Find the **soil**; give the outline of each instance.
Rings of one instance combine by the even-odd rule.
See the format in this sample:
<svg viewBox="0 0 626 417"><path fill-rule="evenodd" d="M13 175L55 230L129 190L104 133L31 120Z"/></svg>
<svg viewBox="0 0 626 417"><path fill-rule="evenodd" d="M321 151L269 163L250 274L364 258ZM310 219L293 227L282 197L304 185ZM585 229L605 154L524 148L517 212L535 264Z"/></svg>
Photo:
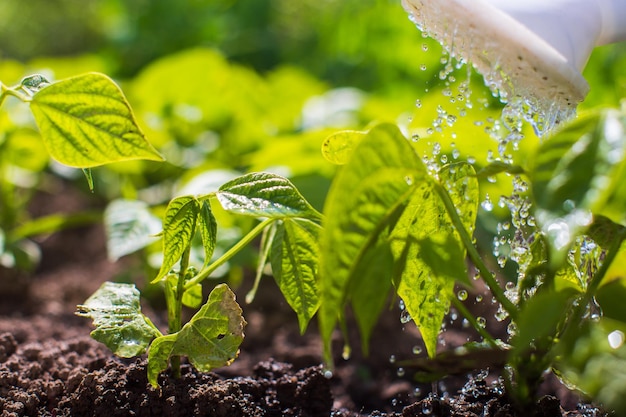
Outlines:
<svg viewBox="0 0 626 417"><path fill-rule="evenodd" d="M398 370L400 360L414 358L423 347L415 326L400 323L400 311L385 312L374 333L368 358L360 354L358 334L351 334L352 357L346 361L338 354L332 378L320 367L322 347L314 322L304 335L300 335L295 315L285 303L271 278L263 280L255 301L248 305L242 301L251 284L247 278L236 291L248 323L239 358L231 366L201 374L184 363L181 379L175 380L165 373L161 375L160 389L154 389L147 383L145 358L121 359L114 357L109 350L89 337L91 321L74 315L75 308L107 280L133 278L141 287L144 281L138 261L130 257L114 264L107 260L102 226L94 226L61 232L39 240L43 255L41 264L29 283L16 291L0 292L0 417L36 416L312 416L356 417L363 416L533 416L540 417L609 415L590 405L579 404L580 399L561 385L553 376L547 375L533 410L518 414L497 380L498 364L492 364L491 372L444 379L435 384L417 384L409 371ZM453 348L476 336L462 326L451 323L441 342L444 349ZM164 313L156 300L143 306L144 312L160 326L164 326ZM34 205L50 212L68 211L68 203L43 200ZM335 352L342 352L338 334ZM0 279L7 279L8 271L0 271Z"/></svg>

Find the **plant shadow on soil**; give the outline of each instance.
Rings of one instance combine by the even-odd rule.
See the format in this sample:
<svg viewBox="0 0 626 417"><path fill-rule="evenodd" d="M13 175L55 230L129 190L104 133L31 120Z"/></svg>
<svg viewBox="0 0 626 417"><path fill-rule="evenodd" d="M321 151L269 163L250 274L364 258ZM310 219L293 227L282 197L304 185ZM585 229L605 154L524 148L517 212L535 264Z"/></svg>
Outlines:
<svg viewBox="0 0 626 417"><path fill-rule="evenodd" d="M129 258L114 264L107 261L102 227L94 226L55 234L41 241L43 253L42 264L22 295L0 293L0 417L27 416L318 416L355 417L370 415L402 417L425 416L603 416L607 414L594 407L578 403L578 398L548 374L534 409L524 414L515 413L503 390L493 384L497 369L486 378L448 377L436 386L440 395L430 395L431 384L416 384L408 371L401 378L391 358L415 358L412 347L422 344L414 325L402 325L397 308L384 313L373 334L368 358L361 356L357 331L349 332L354 355L347 361L338 356L332 378L325 378L321 364L322 345L314 322L303 336L299 334L296 316L285 302L271 278L264 279L255 300L249 306L243 302L250 279L236 291L248 323L239 358L231 366L201 374L185 364L181 380L173 380L165 372L161 377L161 390L154 389L147 383L145 358L121 359L114 357L106 347L90 339L90 321L74 315L76 305L81 303L105 281L110 280L132 266ZM457 325L443 334L447 348L462 345L473 333ZM144 305L144 312L162 326L164 314ZM342 344L338 336L334 351L341 352Z"/></svg>

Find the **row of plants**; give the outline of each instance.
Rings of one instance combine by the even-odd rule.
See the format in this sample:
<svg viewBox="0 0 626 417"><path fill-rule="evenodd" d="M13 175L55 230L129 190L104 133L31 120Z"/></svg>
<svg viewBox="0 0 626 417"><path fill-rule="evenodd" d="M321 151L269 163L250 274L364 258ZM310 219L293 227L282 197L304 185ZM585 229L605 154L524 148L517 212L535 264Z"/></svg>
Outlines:
<svg viewBox="0 0 626 417"><path fill-rule="evenodd" d="M182 355L203 372L234 361L246 326L241 309L227 284L215 285L204 304L201 289L220 268L261 236L256 283L269 263L277 285L296 314L302 331L317 314L328 367L332 367L331 337L338 323L345 323L346 309L351 307L366 351L375 323L394 293L420 330L430 361L437 361L437 338L451 306L464 316L484 341L454 353L470 364L479 351L505 357L504 380L521 405L530 400L545 370L552 369L572 385L617 411L626 410L619 370L624 367L625 315L619 303L624 290L622 267L626 195L621 182L625 163L624 110L594 110L565 125L535 148L523 164L515 165L498 161L481 165L464 161L462 156L451 153L444 164L428 165L416 150L417 146L394 124L377 124L365 131L341 131L326 137L318 163L332 179L326 197L311 205L294 182L273 172L254 172L252 160L269 154L259 144L270 137L259 123L234 133L228 127L239 114L241 98L229 98L234 79L219 75L221 103L206 100L208 90L215 94L216 85L204 86L205 76L192 71L228 65L218 56L203 51L190 53L189 78L178 81L167 62L162 62L136 79L129 89L136 98L142 119L155 123L141 128L120 88L105 75L91 73L51 83L41 75L29 76L14 86L1 85L0 103L10 96L28 104L48 153L61 164L82 169L93 188L109 175L124 177L128 185L121 189L132 197L113 202L106 213L110 250L117 258L156 243L161 253L152 283L164 289L170 327L165 335L140 310L140 293L133 284L108 282L79 308L79 314L92 318L96 327L92 335L122 357L148 354L148 380L157 387L159 374L168 368L178 376ZM484 188L496 177L514 178L514 194L508 199L514 230L509 258L517 263L514 285L503 288L496 278L490 253L479 252L474 236ZM502 340L488 333L482 321L472 315L454 288L474 286L465 262L467 257L499 303L503 315L513 323L510 339ZM28 233L12 227L24 205L1 208L7 218L0 250L17 261L19 244L28 236L60 226L32 226ZM147 202L136 198L149 177L195 178L208 170L213 176L199 187L178 190L176 181L156 181L158 198ZM250 227L220 252L220 235L234 218ZM224 182L216 184L214 167L250 167L248 174L226 173ZM229 144L207 153L207 142L197 143L211 131ZM271 129L294 130L281 115L270 113ZM158 221L150 207L174 193ZM92 175L95 166L133 160L130 164ZM15 180L5 182L6 202L15 202ZM182 305L199 309L189 322L182 323ZM203 158L193 161L184 156L200 149L206 150ZM296 150L311 158L311 149L301 143ZM249 72L236 75L238 82L255 75ZM244 135L256 137L256 141L236 142ZM166 137L173 137L178 146L169 148ZM144 128L160 153L144 137ZM196 54L209 62L199 66ZM251 148L229 153L238 146ZM150 236L160 229L159 239Z"/></svg>

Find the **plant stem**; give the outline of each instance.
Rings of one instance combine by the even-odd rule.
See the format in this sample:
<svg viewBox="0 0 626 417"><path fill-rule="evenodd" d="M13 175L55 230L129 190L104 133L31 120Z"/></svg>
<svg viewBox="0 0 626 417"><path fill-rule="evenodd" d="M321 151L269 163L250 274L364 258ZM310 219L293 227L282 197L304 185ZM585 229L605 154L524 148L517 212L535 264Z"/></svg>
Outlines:
<svg viewBox="0 0 626 417"><path fill-rule="evenodd" d="M173 305L168 306L169 312L169 317L168 330L169 334L175 333L180 331L182 327L182 301L184 290L185 277L189 264L191 245L188 245L181 257L180 268L178 275L177 286L174 292ZM181 377L180 366L180 356L172 356L170 361L173 377L177 379Z"/></svg>
<svg viewBox="0 0 626 417"><path fill-rule="evenodd" d="M206 267L184 285L184 291L195 285L200 283L219 267L229 260L253 240L268 226L276 220L271 218L265 220L260 223L218 259Z"/></svg>
<svg viewBox="0 0 626 417"><path fill-rule="evenodd" d="M455 229L459 235L474 265L478 270L483 279L489 287L494 297L502 306L513 320L517 317L517 308L506 296L503 290L484 263L473 243L471 238L466 229L449 195L443 186L439 184L435 184L434 188L440 197L452 222Z"/></svg>

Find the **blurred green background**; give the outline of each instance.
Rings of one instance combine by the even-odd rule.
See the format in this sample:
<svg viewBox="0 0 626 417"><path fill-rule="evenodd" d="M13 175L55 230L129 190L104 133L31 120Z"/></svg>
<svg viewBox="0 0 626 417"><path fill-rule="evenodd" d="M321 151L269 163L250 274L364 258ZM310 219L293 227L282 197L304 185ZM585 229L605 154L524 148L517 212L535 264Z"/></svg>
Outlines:
<svg viewBox="0 0 626 417"><path fill-rule="evenodd" d="M54 80L89 71L105 72L120 83L151 143L168 158L166 163L135 161L95 170L96 192L105 202L119 197L140 199L155 207L184 192L206 192L242 172L267 170L287 175L313 204L320 210L336 167L324 160L319 149L324 138L339 129L366 129L373 121L397 123L424 158L473 159L479 169L496 151L497 143L486 130L498 119L502 106L484 86L481 77L466 68L452 68L452 75L442 80L439 73L451 64L436 41L422 37L397 0L249 0L1 0L0 7L0 81L13 85L26 75L39 72ZM0 115L3 149L18 168L10 182L44 186L41 173L75 180L76 187L86 188L82 174L49 161L38 139L36 129L23 104L7 100ZM626 91L626 45L613 45L596 49L584 73L592 88L581 109L599 105L618 106ZM495 181L480 186L484 198L489 194L493 202L510 192L510 181ZM539 141L528 127L514 162L523 164ZM471 90L473 106L462 103L464 91ZM495 223L483 226L495 233ZM234 225L228 219L222 218L223 225Z"/></svg>

